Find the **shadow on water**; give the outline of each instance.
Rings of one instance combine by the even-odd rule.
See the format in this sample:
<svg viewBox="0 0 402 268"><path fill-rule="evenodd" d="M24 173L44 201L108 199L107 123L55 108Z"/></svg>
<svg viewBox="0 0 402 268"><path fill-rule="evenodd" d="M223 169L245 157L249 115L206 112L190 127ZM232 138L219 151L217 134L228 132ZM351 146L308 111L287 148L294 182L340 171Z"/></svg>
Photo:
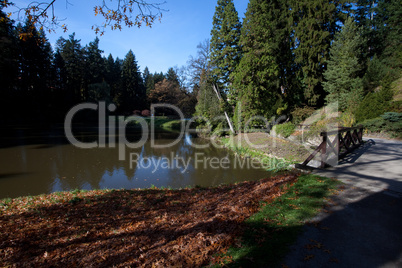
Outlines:
<svg viewBox="0 0 402 268"><path fill-rule="evenodd" d="M20 173L16 172L18 173L4 173L6 174L0 173L0 179L7 178L19 177L23 175L28 175L31 173L18 172Z"/></svg>

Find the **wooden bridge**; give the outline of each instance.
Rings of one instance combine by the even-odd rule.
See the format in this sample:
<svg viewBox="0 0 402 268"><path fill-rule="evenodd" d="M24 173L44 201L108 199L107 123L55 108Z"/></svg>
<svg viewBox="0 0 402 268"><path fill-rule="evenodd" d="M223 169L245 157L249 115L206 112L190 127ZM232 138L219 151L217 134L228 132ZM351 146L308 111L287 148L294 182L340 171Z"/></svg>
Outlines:
<svg viewBox="0 0 402 268"><path fill-rule="evenodd" d="M312 161L317 154L320 154L320 168L324 168L328 165L328 161L331 157L337 161L345 156L363 143L363 127L356 127L354 128L341 128L337 130L326 132L321 132L320 135L322 138L322 142L306 160L301 164L296 164L295 167L301 169L314 169L314 167L308 165L310 161ZM332 137L334 139L331 141Z"/></svg>

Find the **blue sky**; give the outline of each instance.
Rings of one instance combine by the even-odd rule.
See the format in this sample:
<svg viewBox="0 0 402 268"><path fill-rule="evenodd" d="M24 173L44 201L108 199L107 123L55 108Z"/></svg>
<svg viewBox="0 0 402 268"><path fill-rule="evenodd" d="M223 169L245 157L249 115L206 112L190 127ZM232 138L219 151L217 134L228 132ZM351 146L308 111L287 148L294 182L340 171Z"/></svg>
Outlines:
<svg viewBox="0 0 402 268"><path fill-rule="evenodd" d="M134 53L142 72L147 65L151 72L166 72L169 67L180 66L185 65L190 55L195 56L197 50L196 46L205 39L210 38L210 31L212 27L212 18L214 14L217 0L167 0L163 7L169 12L164 12L161 22L155 22L152 28L146 27L139 28L135 27L129 28L123 27L122 31L116 30L115 31L107 30L103 36L99 36L100 40L100 49L104 50L106 56L110 53L115 57L124 58L130 48ZM92 25L101 23L100 18L95 17L93 10L94 5L101 0L67 0L70 5L66 5L66 0L56 0L55 14L61 19L65 19L64 23L68 25L68 33L63 33L62 29L57 29L56 33L46 34L52 46L60 36L66 38L75 31L76 38L81 40L81 45L85 45L94 40L96 36L95 32L91 28ZM235 6L242 21L248 4L248 0L234 0ZM32 1L21 1L15 0L14 3L21 7ZM163 2L163 0L150 0L150 2Z"/></svg>

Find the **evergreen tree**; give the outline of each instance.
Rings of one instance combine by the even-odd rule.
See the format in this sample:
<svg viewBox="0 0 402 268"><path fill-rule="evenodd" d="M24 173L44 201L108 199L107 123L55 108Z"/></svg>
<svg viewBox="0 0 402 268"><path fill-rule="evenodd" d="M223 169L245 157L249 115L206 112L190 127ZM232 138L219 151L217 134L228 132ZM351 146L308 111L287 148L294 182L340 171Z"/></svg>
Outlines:
<svg viewBox="0 0 402 268"><path fill-rule="evenodd" d="M367 58L371 58L372 57L379 52L383 50L383 38L378 32L375 28L374 20L375 10L378 4L378 0L357 0L356 4L355 15L355 19L358 26L362 28L362 36L367 40L363 45L362 51Z"/></svg>
<svg viewBox="0 0 402 268"><path fill-rule="evenodd" d="M211 63L213 67L212 76L214 77L214 81L225 87L231 84L232 80L230 77L239 63L241 56L241 49L239 45L241 26L237 12L234 5L233 0L218 0L214 16L213 17L213 27L211 31L211 42L210 46L211 52Z"/></svg>
<svg viewBox="0 0 402 268"><path fill-rule="evenodd" d="M3 6L3 3L0 3L0 94L6 91L11 89L15 83L17 79L18 67L17 57L18 53L16 48L17 42L17 37L14 31L13 23L2 10Z"/></svg>
<svg viewBox="0 0 402 268"><path fill-rule="evenodd" d="M65 88L66 82L66 77L65 64L59 48L57 48L55 53L53 57L53 64L52 62L54 72L53 83L54 87L59 90L63 90Z"/></svg>
<svg viewBox="0 0 402 268"><path fill-rule="evenodd" d="M287 10L285 5L279 1L271 1L251 0L249 3L243 25L240 43L243 49L243 56L237 69L234 76L234 87L239 90L239 97L240 101L237 104L234 121L238 128L243 126L243 123L253 116L262 116L269 118L274 115L281 104L281 95L289 88L287 84L291 79L293 72L291 62L292 61L290 36L286 18ZM241 108L241 117L238 116Z"/></svg>
<svg viewBox="0 0 402 268"><path fill-rule="evenodd" d="M340 110L343 111L353 109L357 107L363 96L363 87L361 75L363 67L363 65L360 57L363 51L361 51L364 40L361 35L361 29L358 28L352 18L349 17L342 28L341 32L335 34L335 39L330 48L330 58L327 69L324 73L324 76L327 81L323 83L324 89L328 94L326 98L328 102L338 101Z"/></svg>
<svg viewBox="0 0 402 268"><path fill-rule="evenodd" d="M106 68L104 60L102 56L103 51L99 49L99 39L97 36L94 41L90 42L84 49L85 67L85 81L87 85L103 82L105 78Z"/></svg>
<svg viewBox="0 0 402 268"><path fill-rule="evenodd" d="M43 31L38 31L29 23L27 23L23 26L19 26L17 30L21 37L18 42L19 54L19 81L18 86L22 94L19 101L19 104L31 112L24 117L31 117L32 119L45 120L48 115L48 106L51 105L51 99L49 93L49 89L51 85L52 71L52 67L51 63L52 57L52 52L51 47ZM23 35L29 30L31 34Z"/></svg>
<svg viewBox="0 0 402 268"><path fill-rule="evenodd" d="M31 25L27 23L22 27L18 27L18 33L24 37L19 39L20 65L20 73L21 81L20 88L27 91L33 90L38 91L44 91L49 85L50 75L51 71L50 71L52 55L51 47L43 31L38 31ZM29 30L31 34L23 35Z"/></svg>
<svg viewBox="0 0 402 268"><path fill-rule="evenodd" d="M150 72L148 68L149 67L145 67L143 74L143 78L145 87L146 89L146 95L148 96L150 92L151 89L153 89L154 83L153 79L153 75Z"/></svg>
<svg viewBox="0 0 402 268"><path fill-rule="evenodd" d="M66 81L66 89L68 93L68 100L66 101L71 103L71 105L78 103L85 100L84 84L85 64L83 54L83 50L80 43L81 40L75 39L75 32L69 36L69 39L60 38L57 42L57 47L59 50L64 62L64 66Z"/></svg>
<svg viewBox="0 0 402 268"><path fill-rule="evenodd" d="M122 85L122 78L121 74L122 70L122 62L118 57L114 60L112 55L110 54L108 57L106 67L106 81L110 86L110 95L113 102L114 103L118 106L119 106L120 93Z"/></svg>
<svg viewBox="0 0 402 268"><path fill-rule="evenodd" d="M13 95L15 92L14 90L18 75L18 66L17 37L14 30L13 23L2 10L3 4L1 1L0 6L0 114L3 115L8 114L9 112L15 104L14 103ZM2 121L1 119L8 120L12 120L12 118L8 118L0 117L0 124Z"/></svg>
<svg viewBox="0 0 402 268"><path fill-rule="evenodd" d="M114 91L117 91L119 87L119 83L121 76L121 68L120 63L118 57L115 61L111 54L109 54L108 58L104 60L105 62L105 80L111 87L115 89Z"/></svg>
<svg viewBox="0 0 402 268"><path fill-rule="evenodd" d="M383 36L383 42L382 51L377 51L377 55L389 66L394 69L398 69L402 68L402 6L400 1L396 0L379 0L377 8L375 9L376 13L374 20L375 28L378 32L378 36ZM395 76L399 76L398 72Z"/></svg>
<svg viewBox="0 0 402 268"><path fill-rule="evenodd" d="M127 54L123 62L122 67L122 84L120 100L121 107L119 107L122 111L131 112L135 110L135 109L139 110L145 107L146 101L145 96L145 90L142 79L140 71L136 61L134 53L130 50Z"/></svg>
<svg viewBox="0 0 402 268"><path fill-rule="evenodd" d="M154 80L154 86L157 83L161 82L166 78L164 74L162 73L164 72L157 73L156 71L153 76Z"/></svg>
<svg viewBox="0 0 402 268"><path fill-rule="evenodd" d="M346 15L342 12L349 9L349 5L342 4L342 0L329 1L321 0L292 0L291 10L293 17L294 39L295 37L296 48L294 52L296 57L295 60L301 66L304 85L304 95L309 105L313 105L320 106L323 102L325 95L322 86L323 76L329 56L329 49L335 33L338 31L338 22L343 20Z"/></svg>
<svg viewBox="0 0 402 268"><path fill-rule="evenodd" d="M169 81L177 85L178 87L180 84L180 83L177 75L174 69L172 68L173 67L169 68L167 73L166 76L167 81Z"/></svg>
<svg viewBox="0 0 402 268"><path fill-rule="evenodd" d="M207 75L208 75L206 70L202 70L201 73L197 99L198 101L195 110L196 116L204 117L209 120L211 120L218 116L222 115L220 108L220 104L215 92L214 91L211 83L207 79Z"/></svg>

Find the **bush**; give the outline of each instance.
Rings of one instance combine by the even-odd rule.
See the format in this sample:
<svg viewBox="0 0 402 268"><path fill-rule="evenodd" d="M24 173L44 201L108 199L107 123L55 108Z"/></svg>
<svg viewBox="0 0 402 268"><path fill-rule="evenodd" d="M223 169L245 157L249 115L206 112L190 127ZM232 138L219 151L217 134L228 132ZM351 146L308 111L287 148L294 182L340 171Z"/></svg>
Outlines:
<svg viewBox="0 0 402 268"><path fill-rule="evenodd" d="M286 138L290 136L295 130L296 126L291 122L288 122L283 124L277 125L275 125L274 128L275 132L280 135Z"/></svg>
<svg viewBox="0 0 402 268"><path fill-rule="evenodd" d="M402 122L402 113L390 112L388 112L380 116L383 118L383 119L391 122Z"/></svg>
<svg viewBox="0 0 402 268"><path fill-rule="evenodd" d="M355 117L352 112L348 111L344 111L340 117L340 121L343 127L352 127L354 125L355 121Z"/></svg>
<svg viewBox="0 0 402 268"><path fill-rule="evenodd" d="M385 132L389 133L393 136L397 137L402 138L402 113L401 113L387 112L389 113L385 113L379 117L372 119L366 120L360 124L364 127L364 128L370 132Z"/></svg>
<svg viewBox="0 0 402 268"><path fill-rule="evenodd" d="M390 101L392 100L393 94L389 86L387 86L377 92L372 92L367 95L360 104L356 112L356 121L361 122L368 119L372 119L378 117L385 112L391 109Z"/></svg>
<svg viewBox="0 0 402 268"><path fill-rule="evenodd" d="M141 115L144 117L149 117L151 114L150 110L146 110L148 109L144 110L141 112Z"/></svg>
<svg viewBox="0 0 402 268"><path fill-rule="evenodd" d="M298 107L294 109L291 113L293 120L294 123L297 124L301 123L304 120L309 117L314 113L315 109L311 107L307 106L303 106L305 107Z"/></svg>
<svg viewBox="0 0 402 268"><path fill-rule="evenodd" d="M398 100L400 101L392 101L390 104L391 108L390 106L390 111L396 112L398 113L402 113L402 101Z"/></svg>

